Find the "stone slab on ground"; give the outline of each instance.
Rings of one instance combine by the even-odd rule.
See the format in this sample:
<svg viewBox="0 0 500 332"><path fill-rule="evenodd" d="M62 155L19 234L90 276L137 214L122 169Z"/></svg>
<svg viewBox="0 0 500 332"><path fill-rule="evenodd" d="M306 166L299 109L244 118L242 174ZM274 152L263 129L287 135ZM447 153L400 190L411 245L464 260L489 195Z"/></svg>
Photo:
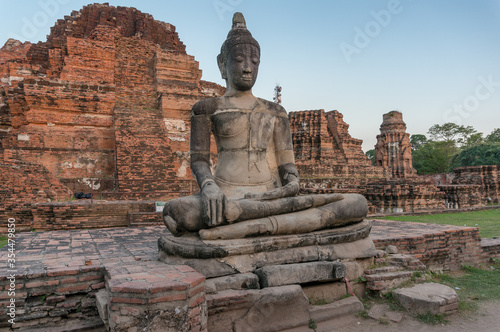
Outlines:
<svg viewBox="0 0 500 332"><path fill-rule="evenodd" d="M413 287L394 290L393 293L396 300L407 310L412 313L423 314L427 313L436 314L449 314L454 312L458 309L459 301L457 293L451 288L445 285L434 283L426 283L413 286Z"/></svg>
<svg viewBox="0 0 500 332"><path fill-rule="evenodd" d="M403 318L403 313L395 311L390 310L389 306L388 305L384 303L385 304L375 304L369 309L367 313L369 317L377 321L386 320L388 320L397 323L401 322Z"/></svg>
<svg viewBox="0 0 500 332"><path fill-rule="evenodd" d="M388 312L388 306L385 304L374 304L368 311L367 313L370 318L377 320L380 320L385 314L387 310Z"/></svg>
<svg viewBox="0 0 500 332"><path fill-rule="evenodd" d="M391 321L396 323L400 323L402 320L404 316L403 313L395 311L389 311L385 313L386 317Z"/></svg>
<svg viewBox="0 0 500 332"><path fill-rule="evenodd" d="M346 274L346 269L345 265L339 262L326 262L315 262L292 264L268 266L257 269L255 272L259 278L261 288L296 284L302 284L321 281L332 281L344 278Z"/></svg>
<svg viewBox="0 0 500 332"><path fill-rule="evenodd" d="M365 309L360 300L356 296L352 296L329 304L324 305L320 305L310 306L310 316L313 321L317 323L335 319L341 316L357 313Z"/></svg>

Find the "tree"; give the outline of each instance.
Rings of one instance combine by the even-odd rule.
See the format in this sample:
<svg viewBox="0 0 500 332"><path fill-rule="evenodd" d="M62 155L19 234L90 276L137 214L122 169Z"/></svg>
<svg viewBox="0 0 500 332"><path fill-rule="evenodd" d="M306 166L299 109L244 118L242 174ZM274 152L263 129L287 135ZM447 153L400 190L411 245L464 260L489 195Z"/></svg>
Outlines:
<svg viewBox="0 0 500 332"><path fill-rule="evenodd" d="M490 144L493 143L500 143L500 128L496 128L486 137L485 142L486 143Z"/></svg>
<svg viewBox="0 0 500 332"><path fill-rule="evenodd" d="M412 152L418 150L425 145L428 141L427 137L425 135L419 134L415 134L410 136L410 142L412 145Z"/></svg>
<svg viewBox="0 0 500 332"><path fill-rule="evenodd" d="M483 137L483 133L474 133L472 134L466 138L466 140L462 146L462 147L466 148L469 148L483 143L484 139Z"/></svg>
<svg viewBox="0 0 500 332"><path fill-rule="evenodd" d="M375 156L376 158L375 150L373 149L366 151L365 155L370 159L372 166L376 166L376 161Z"/></svg>
<svg viewBox="0 0 500 332"><path fill-rule="evenodd" d="M500 165L500 143L494 144L483 144L474 146L463 150L458 154L453 157L452 162L452 168L459 167L473 166L488 165Z"/></svg>
<svg viewBox="0 0 500 332"><path fill-rule="evenodd" d="M459 146L466 145L472 135L476 135L475 138L477 141L477 137L478 131L471 126L466 126L458 125L454 123L446 123L442 125L435 124L428 131L434 141L451 141L455 142Z"/></svg>
<svg viewBox="0 0 500 332"><path fill-rule="evenodd" d="M453 141L429 141L413 153L413 165L419 174L432 174L449 172L452 158L459 150Z"/></svg>

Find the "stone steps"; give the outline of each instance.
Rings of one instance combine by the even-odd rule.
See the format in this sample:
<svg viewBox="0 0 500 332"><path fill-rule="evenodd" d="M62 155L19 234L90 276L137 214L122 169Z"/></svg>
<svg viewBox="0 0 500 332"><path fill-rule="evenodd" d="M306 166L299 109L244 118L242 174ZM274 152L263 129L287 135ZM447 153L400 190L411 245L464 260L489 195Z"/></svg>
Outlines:
<svg viewBox="0 0 500 332"><path fill-rule="evenodd" d="M388 264L387 266L383 266L370 269L364 272L364 277L366 280L366 285L367 289L384 293L400 286L404 283L412 279L412 278L417 271L423 271L427 268L423 263L413 256L409 255L395 254L389 254L389 255L381 258L377 258L377 264Z"/></svg>
<svg viewBox="0 0 500 332"><path fill-rule="evenodd" d="M88 318L84 320L67 322L63 320L62 322L50 327L23 328L19 329L25 332L79 332L83 331L90 332L104 332L108 331L100 318L101 317L94 317L92 318Z"/></svg>

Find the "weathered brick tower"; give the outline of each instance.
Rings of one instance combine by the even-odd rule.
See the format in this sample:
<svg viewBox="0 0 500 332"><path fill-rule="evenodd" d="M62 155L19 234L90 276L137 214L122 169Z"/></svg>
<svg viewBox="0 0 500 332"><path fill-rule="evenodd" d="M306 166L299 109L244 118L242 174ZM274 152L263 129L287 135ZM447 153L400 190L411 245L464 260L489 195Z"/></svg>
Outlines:
<svg viewBox="0 0 500 332"><path fill-rule="evenodd" d="M375 145L376 155L376 165L391 169L393 178L407 178L416 176L416 172L412 165L412 161L411 144L409 139L410 134L406 133L406 125L403 120L401 112L396 111L392 111L383 115L383 122L380 128L381 135L377 135L377 144Z"/></svg>
<svg viewBox="0 0 500 332"><path fill-rule="evenodd" d="M328 112L321 110L290 112L289 115L297 167L302 178L313 177L363 177L368 176L384 178L384 172L382 168L373 167L361 148L362 140L352 138L348 132L349 125L343 121L343 115L336 110Z"/></svg>

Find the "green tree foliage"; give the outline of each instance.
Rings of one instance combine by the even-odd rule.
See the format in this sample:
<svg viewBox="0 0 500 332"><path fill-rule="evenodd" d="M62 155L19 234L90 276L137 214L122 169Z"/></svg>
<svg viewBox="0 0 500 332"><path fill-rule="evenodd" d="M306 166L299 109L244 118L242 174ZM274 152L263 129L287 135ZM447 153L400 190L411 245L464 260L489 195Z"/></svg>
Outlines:
<svg viewBox="0 0 500 332"><path fill-rule="evenodd" d="M484 139L483 137L483 133L474 133L472 134L466 138L466 140L462 146L463 147L467 148L475 146L483 143Z"/></svg>
<svg viewBox="0 0 500 332"><path fill-rule="evenodd" d="M485 142L485 143L489 144L494 143L500 143L500 128L496 128L486 137Z"/></svg>
<svg viewBox="0 0 500 332"><path fill-rule="evenodd" d="M412 156L413 166L417 171L418 174L429 174L449 172L454 168L459 167L485 165L500 165L500 128L495 129L483 139L483 133L480 133L471 126L464 126L451 123L446 123L442 125L433 125L428 131L430 139L425 135L417 134L410 136L410 142L412 145Z"/></svg>
<svg viewBox="0 0 500 332"><path fill-rule="evenodd" d="M452 168L459 167L473 166L488 165L500 165L500 142L495 144L482 144L470 147L463 150L452 158Z"/></svg>
<svg viewBox="0 0 500 332"><path fill-rule="evenodd" d="M428 141L427 137L424 135L420 134L410 135L410 142L412 145L412 151L414 151L418 150L425 145Z"/></svg>
<svg viewBox="0 0 500 332"><path fill-rule="evenodd" d="M452 158L459 150L453 141L428 141L417 150L413 151L413 167L417 170L418 174L427 174L444 173L449 171Z"/></svg>
<svg viewBox="0 0 500 332"><path fill-rule="evenodd" d="M372 166L376 166L375 151L376 150L373 149L366 151L365 155L370 159Z"/></svg>

